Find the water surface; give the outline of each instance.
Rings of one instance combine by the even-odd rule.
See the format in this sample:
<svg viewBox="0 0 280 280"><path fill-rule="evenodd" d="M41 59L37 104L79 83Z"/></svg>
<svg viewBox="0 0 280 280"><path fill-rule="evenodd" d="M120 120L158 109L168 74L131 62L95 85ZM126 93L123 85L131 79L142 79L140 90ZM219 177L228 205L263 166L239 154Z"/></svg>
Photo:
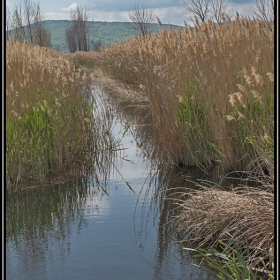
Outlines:
<svg viewBox="0 0 280 280"><path fill-rule="evenodd" d="M172 222L172 215L176 215L176 209L172 200L164 200L166 194L172 195L176 186L181 186L195 187L193 183L180 179L180 171L173 173L172 177L165 181L159 172L143 154L139 144L139 140L134 137L135 131L132 125L126 132L127 124L116 118L113 130L115 135L120 141L122 149L114 163L108 169L107 177L91 178L87 177L63 184L43 187L25 192L17 197L6 197L6 280L24 280L85 279L116 280L131 279L140 280L153 279L157 280L186 279L215 279L208 274L192 265L197 262L183 247L179 236L174 230ZM200 178L204 176L202 172L195 169L189 172L190 179Z"/></svg>

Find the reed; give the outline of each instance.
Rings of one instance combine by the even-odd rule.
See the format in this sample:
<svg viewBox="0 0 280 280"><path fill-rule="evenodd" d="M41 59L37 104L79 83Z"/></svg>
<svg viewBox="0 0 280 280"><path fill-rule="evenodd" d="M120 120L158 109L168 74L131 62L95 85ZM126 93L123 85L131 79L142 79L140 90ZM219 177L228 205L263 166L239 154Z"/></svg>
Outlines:
<svg viewBox="0 0 280 280"><path fill-rule="evenodd" d="M84 67L88 69L98 66L99 66L100 62L98 53L96 52L91 52L77 51L74 53L69 53L63 54L64 58L65 58L71 61L78 67L82 68Z"/></svg>
<svg viewBox="0 0 280 280"><path fill-rule="evenodd" d="M199 248L201 249L183 248L196 253L193 257L201 259L200 265L193 264L194 266L201 267L205 270L211 273L216 275L220 279L224 279L241 280L245 279L260 280L262 279L273 280L274 278L273 268L274 264L274 255L272 250L267 257L269 258L269 270L260 269L249 265L250 259L250 247L248 235L246 235L246 247L241 247L233 238L229 233L221 229L222 231L230 237L231 241L231 245L228 244L222 241L219 241L219 248L213 248L207 249ZM209 266L202 266L202 263L205 263ZM211 266L211 269L207 268Z"/></svg>
<svg viewBox="0 0 280 280"><path fill-rule="evenodd" d="M262 268L269 271L269 253L274 246L274 69L274 26L270 23L254 19L237 17L234 21L229 19L222 25L217 25L210 21L192 26L187 25L183 28L165 30L142 37L136 37L121 43L102 49L99 55L104 73L111 75L123 82L141 90L145 89L145 95L148 99L158 136L158 145L170 161L178 165L193 166L209 169L218 164L226 171L243 171L247 179L253 178L256 187L238 186L225 190L214 184L207 182L200 183L200 190L182 190L182 196L177 199L179 213L175 218L177 223L176 228L180 233L183 240L199 248L216 248L223 244L225 249L233 248L237 244L242 254L246 253L246 246L250 243L249 258L245 260L248 268ZM229 234L219 230L213 223L217 224ZM229 263L233 269L235 264Z"/></svg>
<svg viewBox="0 0 280 280"><path fill-rule="evenodd" d="M93 117L93 112L96 105L94 100L91 96L91 91L87 84L87 75L75 66L73 62L66 59L59 53L50 49L26 44L22 44L14 40L9 40L6 46L6 186L7 192L17 192L24 188L34 179L40 184L45 183L47 179L65 172L72 175L86 168L87 164L91 164L97 153L97 147L101 144L96 132L98 123ZM84 153L88 153L89 163L86 163Z"/></svg>
<svg viewBox="0 0 280 280"><path fill-rule="evenodd" d="M181 239L197 250L205 253L205 257L210 252L222 251L222 253L228 253L228 249L236 250L238 246L238 252L248 267L253 271L265 271L273 274L273 270L270 259L271 251L274 247L274 186L270 184L270 177L259 180L252 174L246 180L251 180L256 186L244 185L240 184L227 189L223 188L216 184L206 181L197 182L198 190L185 190L176 199L171 198L178 207L178 212L174 218L176 230L180 233ZM210 255L214 258L216 255Z"/></svg>
<svg viewBox="0 0 280 280"><path fill-rule="evenodd" d="M101 50L100 59L104 72L139 89L145 89L157 128L160 133L159 142L164 152L168 155L170 160L187 166L198 165L204 168L210 168L220 161L226 170L244 170L257 157L264 162L266 157L272 157L273 143L273 130L274 86L273 77L274 53L274 33L273 26L257 19L238 18L232 21L228 19L224 25L215 25L212 21L191 27L186 24L185 28L164 30L144 37L136 37L121 43L112 45ZM245 92L238 88L241 86L246 87ZM259 139L264 137L270 141Z"/></svg>

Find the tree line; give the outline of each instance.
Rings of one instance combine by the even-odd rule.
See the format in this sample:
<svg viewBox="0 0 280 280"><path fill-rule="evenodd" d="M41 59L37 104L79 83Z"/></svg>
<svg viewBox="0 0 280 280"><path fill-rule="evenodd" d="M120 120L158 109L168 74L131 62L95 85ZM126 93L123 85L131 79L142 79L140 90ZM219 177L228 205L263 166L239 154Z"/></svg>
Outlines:
<svg viewBox="0 0 280 280"><path fill-rule="evenodd" d="M30 44L34 44L40 46L51 47L51 34L44 29L43 18L39 3L33 3L29 0L23 0L23 1L15 5L14 10L12 14L10 14L9 10L6 10L6 38L9 38L12 34L19 42L26 42Z"/></svg>
<svg viewBox="0 0 280 280"><path fill-rule="evenodd" d="M19 41L51 48L51 34L44 28L44 16L42 15L39 3L34 3L29 0L23 0L18 4L16 4L12 13L6 10L6 38L12 36ZM71 23L65 32L65 38L69 52L84 51L98 51L102 46L102 41L94 39L94 28L89 28L89 14L85 7L77 5L76 7L70 10L70 17ZM218 24L222 24L225 19L232 16L232 12L229 8L229 4L227 0L182 0L183 6L192 16L192 20L196 22L205 22L211 19ZM128 14L132 24L131 27L144 37L150 32L150 28L155 19L154 12L143 7L136 5ZM254 14L259 20L273 22L274 20L274 0L254 0ZM157 16L158 24L162 24Z"/></svg>
<svg viewBox="0 0 280 280"><path fill-rule="evenodd" d="M183 3L186 10L192 14L194 18L196 18L201 22L205 22L208 20L212 20L218 24L222 24L227 17L231 17L233 12L229 7L229 2L226 0L182 0ZM274 21L274 0L254 0L254 15L262 21L267 21L271 22Z"/></svg>
<svg viewBox="0 0 280 280"><path fill-rule="evenodd" d="M81 6L76 6L76 8L71 9L70 12L71 25L67 28L65 34L66 38L66 42L70 52L83 51L99 51L103 44L101 40L94 40L94 28L89 29L89 15L85 7Z"/></svg>

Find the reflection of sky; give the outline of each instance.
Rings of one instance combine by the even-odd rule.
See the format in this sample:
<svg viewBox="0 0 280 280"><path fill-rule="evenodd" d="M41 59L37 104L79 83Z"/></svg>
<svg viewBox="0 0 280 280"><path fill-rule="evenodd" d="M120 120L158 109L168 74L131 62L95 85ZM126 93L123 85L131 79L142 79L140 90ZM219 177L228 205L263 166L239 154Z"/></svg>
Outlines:
<svg viewBox="0 0 280 280"><path fill-rule="evenodd" d="M111 166L111 170L109 183L110 187L118 191L118 195L122 196L126 195L135 197L139 195L144 183L149 182L149 162L146 158L144 162L140 149L136 147L136 143L129 129L123 137L124 128L124 124L117 120L115 122L112 132L115 136L115 138L121 140L121 144L120 148L125 150L122 150L113 166ZM85 205L88 217L98 218L99 217L106 217L110 209L112 191L109 191L109 197L104 192L100 191L93 196L91 196L86 200ZM132 187L132 190L128 187Z"/></svg>
<svg viewBox="0 0 280 280"><path fill-rule="evenodd" d="M126 123L114 117L111 126L111 132L114 136L115 140L118 143L116 148L121 150L117 152L117 156L114 162L111 166L110 179L116 182L121 182L126 181L128 182L132 179L138 179L138 183L142 178L146 178L149 174L150 165L148 160L143 158L141 151L136 145L135 140L131 133L132 126L127 130ZM95 114L99 114L106 110L104 104L106 101L102 100L105 96L102 89L98 85L94 85L94 88L92 92L94 98L97 105L96 107Z"/></svg>
<svg viewBox="0 0 280 280"><path fill-rule="evenodd" d="M207 275L199 271L189 263L193 262L186 251L180 252L179 247L167 236L159 236L160 212L149 205L153 194L145 195L147 187L146 177L149 171L141 156L135 156L139 152L132 137L128 132L122 140L122 147L125 148L122 155L126 160L118 159L116 164L120 174L115 171L105 185L108 195L92 186L90 193L73 209L64 208L53 229L35 224L33 229L24 231L16 242L9 240L6 251L6 256L8 275L7 279L50 280L54 279L67 280L87 279L116 280L131 279L135 280L152 279L158 280L177 279L210 279ZM123 132L121 124L117 122L113 130L117 137L121 136ZM168 245L167 247L163 247L162 240ZM127 184L135 191L133 193ZM38 213L44 210L39 208Z"/></svg>
<svg viewBox="0 0 280 280"><path fill-rule="evenodd" d="M85 214L87 218L101 219L105 218L109 215L110 209L110 200L108 196L102 191L101 191L96 194L97 195L92 196L88 196L85 202L84 208Z"/></svg>
<svg viewBox="0 0 280 280"><path fill-rule="evenodd" d="M125 137L122 138L122 136L124 129L121 123L117 122L113 129L113 133L118 137L122 139L122 145L123 151L117 162L116 166L121 174L121 175L116 172L113 173L116 174L116 178L114 175L114 179L119 180L123 178L127 180L130 179L140 178L148 176L149 172L149 164L147 160L143 161L143 158L141 154L141 150L137 147L134 139L129 130L126 132Z"/></svg>

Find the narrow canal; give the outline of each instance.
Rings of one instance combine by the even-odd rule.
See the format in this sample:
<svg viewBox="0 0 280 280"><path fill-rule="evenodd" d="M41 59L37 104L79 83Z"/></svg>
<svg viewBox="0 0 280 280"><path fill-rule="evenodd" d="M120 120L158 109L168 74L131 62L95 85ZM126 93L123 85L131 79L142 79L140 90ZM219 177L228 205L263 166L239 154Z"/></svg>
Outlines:
<svg viewBox="0 0 280 280"><path fill-rule="evenodd" d="M176 187L195 187L195 183L189 182L205 176L200 170L193 170L183 173L179 170L172 171L172 175L165 176L155 164L147 156L147 150L142 149L146 141L138 135L145 135L145 119L141 125L133 123L133 118L129 120L114 112L112 131L119 144L119 151L104 175L96 177L87 177L63 184L43 187L27 191L16 197L6 197L6 280L13 280L67 280L87 279L108 280L130 280L215 279L204 271L196 268L193 264L197 262L183 246L178 235L174 230L172 222L173 217L176 213L176 208L172 200L165 199L167 194L172 196L172 192L176 193Z"/></svg>

